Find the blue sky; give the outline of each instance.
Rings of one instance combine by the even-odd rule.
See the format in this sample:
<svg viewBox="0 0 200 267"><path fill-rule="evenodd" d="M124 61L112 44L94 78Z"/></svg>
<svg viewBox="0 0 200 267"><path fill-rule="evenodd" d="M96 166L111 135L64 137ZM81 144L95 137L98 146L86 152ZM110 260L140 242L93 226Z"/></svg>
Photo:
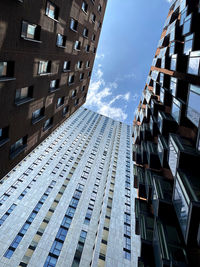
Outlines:
<svg viewBox="0 0 200 267"><path fill-rule="evenodd" d="M170 5L170 0L108 0L108 2L102 29L93 71L85 107L104 115L127 123L131 125L134 117L134 112L137 106L145 84L163 27Z"/></svg>

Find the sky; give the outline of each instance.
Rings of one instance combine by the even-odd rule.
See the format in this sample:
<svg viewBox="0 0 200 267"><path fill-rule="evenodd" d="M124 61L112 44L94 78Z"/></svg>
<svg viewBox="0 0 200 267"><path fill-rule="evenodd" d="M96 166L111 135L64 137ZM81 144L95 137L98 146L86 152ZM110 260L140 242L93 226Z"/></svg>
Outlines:
<svg viewBox="0 0 200 267"><path fill-rule="evenodd" d="M116 120L132 124L134 117L134 113L138 105L151 65L162 31L164 23L170 7L170 0L108 0L106 11L102 28L93 70L87 97L85 107Z"/></svg>

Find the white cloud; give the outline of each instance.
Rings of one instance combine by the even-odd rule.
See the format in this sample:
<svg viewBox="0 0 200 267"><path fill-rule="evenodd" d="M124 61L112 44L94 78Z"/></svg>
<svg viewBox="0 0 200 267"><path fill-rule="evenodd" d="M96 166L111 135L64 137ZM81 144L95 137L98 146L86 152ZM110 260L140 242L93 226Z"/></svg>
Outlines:
<svg viewBox="0 0 200 267"><path fill-rule="evenodd" d="M169 3L170 3L174 0L165 0Z"/></svg>
<svg viewBox="0 0 200 267"><path fill-rule="evenodd" d="M117 81L106 84L103 78L103 73L101 69L101 64L100 66L99 64L97 69L94 73L94 78L92 78L89 88L87 96L87 98L85 106L89 108L93 107L94 108L95 108L97 112L103 115L110 117L114 119L123 121L126 120L126 119L128 115L124 112L125 106L123 106L123 109L112 105L118 100L123 100L127 102L130 100L130 92L128 92L124 94L119 94L115 96L113 96L113 92L118 86ZM108 96L112 97L111 101L107 99Z"/></svg>
<svg viewBox="0 0 200 267"><path fill-rule="evenodd" d="M104 59L105 55L106 54L101 53L103 54L96 54L96 59Z"/></svg>

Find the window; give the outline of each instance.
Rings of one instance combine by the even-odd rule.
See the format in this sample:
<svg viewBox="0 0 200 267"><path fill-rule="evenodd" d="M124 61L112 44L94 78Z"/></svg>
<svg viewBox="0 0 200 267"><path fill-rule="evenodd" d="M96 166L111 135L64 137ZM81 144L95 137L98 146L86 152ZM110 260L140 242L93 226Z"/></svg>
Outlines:
<svg viewBox="0 0 200 267"><path fill-rule="evenodd" d="M72 93L72 98L76 96L77 91L75 90L73 90Z"/></svg>
<svg viewBox="0 0 200 267"><path fill-rule="evenodd" d="M70 226L72 219L69 217L65 216L63 219L62 224L62 226L66 227L68 229Z"/></svg>
<svg viewBox="0 0 200 267"><path fill-rule="evenodd" d="M63 71L69 71L70 69L70 65L71 65L70 61L64 61L63 67Z"/></svg>
<svg viewBox="0 0 200 267"><path fill-rule="evenodd" d="M176 96L176 92L178 80L177 78L171 77L170 86L170 91L173 96Z"/></svg>
<svg viewBox="0 0 200 267"><path fill-rule="evenodd" d="M70 85L74 83L74 74L70 74L72 75L69 75L68 80L68 85Z"/></svg>
<svg viewBox="0 0 200 267"><path fill-rule="evenodd" d="M55 80L51 80L50 83L50 92L54 91L59 89L59 79Z"/></svg>
<svg viewBox="0 0 200 267"><path fill-rule="evenodd" d="M90 45L86 45L85 48L85 50L88 54L90 50Z"/></svg>
<svg viewBox="0 0 200 267"><path fill-rule="evenodd" d="M51 69L51 61L39 61L38 72L39 75L42 75L50 73Z"/></svg>
<svg viewBox="0 0 200 267"><path fill-rule="evenodd" d="M55 5L49 1L47 1L46 11L46 15L51 18L55 20L58 20L59 10L59 8Z"/></svg>
<svg viewBox="0 0 200 267"><path fill-rule="evenodd" d="M27 136L23 137L19 139L13 144L11 145L10 149L10 153L11 159L13 158L23 151L27 144Z"/></svg>
<svg viewBox="0 0 200 267"><path fill-rule="evenodd" d="M75 102L74 104L76 107L79 103L79 99L75 99Z"/></svg>
<svg viewBox="0 0 200 267"><path fill-rule="evenodd" d="M74 31L77 31L78 25L78 21L72 18L71 17L70 25L70 29Z"/></svg>
<svg viewBox="0 0 200 267"><path fill-rule="evenodd" d="M63 245L63 243L58 241L54 241L54 242L50 250L50 253L55 254L53 255L59 256Z"/></svg>
<svg viewBox="0 0 200 267"><path fill-rule="evenodd" d="M45 131L52 127L53 121L53 117L52 117L48 119L47 119L44 124L43 129L43 131Z"/></svg>
<svg viewBox="0 0 200 267"><path fill-rule="evenodd" d="M171 114L175 120L179 123L180 119L181 111L181 105L179 101L177 99L173 98L172 109L172 114Z"/></svg>
<svg viewBox="0 0 200 267"><path fill-rule="evenodd" d="M0 146L6 143L4 142L9 139L8 138L9 127L3 127L5 128L0 128Z"/></svg>
<svg viewBox="0 0 200 267"><path fill-rule="evenodd" d="M13 77L14 73L14 62L9 62L9 61L7 62L0 62L0 80L4 80L2 81L9 79L14 79L10 77Z"/></svg>
<svg viewBox="0 0 200 267"><path fill-rule="evenodd" d="M66 215L72 218L73 217L75 212L75 208L71 207L70 206L67 210Z"/></svg>
<svg viewBox="0 0 200 267"><path fill-rule="evenodd" d="M64 101L65 97L63 96L64 97L60 97L57 99L57 103L56 107L58 108L64 104Z"/></svg>
<svg viewBox="0 0 200 267"><path fill-rule="evenodd" d="M22 22L22 27L21 36L22 38L27 39L38 41L40 40L40 35L41 27L35 24L32 24L25 21Z"/></svg>
<svg viewBox="0 0 200 267"><path fill-rule="evenodd" d="M81 69L82 68L82 64L83 62L82 61L78 61L77 66L78 69Z"/></svg>
<svg viewBox="0 0 200 267"><path fill-rule="evenodd" d="M31 87L24 87L16 90L15 99L15 103L19 105L20 104L22 104L28 101L32 100L33 89L32 85Z"/></svg>
<svg viewBox="0 0 200 267"><path fill-rule="evenodd" d="M185 55L189 55L190 51L192 51L193 47L194 34L190 34L192 35L189 35L185 37L184 48L184 53Z"/></svg>
<svg viewBox="0 0 200 267"><path fill-rule="evenodd" d="M98 12L101 12L102 10L102 8L100 4L98 6Z"/></svg>
<svg viewBox="0 0 200 267"><path fill-rule="evenodd" d="M91 75L91 71L88 72L88 77L92 76Z"/></svg>
<svg viewBox="0 0 200 267"><path fill-rule="evenodd" d="M172 54L171 61L171 65L170 69L175 71L176 70L177 62L177 54L173 55Z"/></svg>
<svg viewBox="0 0 200 267"><path fill-rule="evenodd" d="M96 16L93 12L91 15L91 19L93 23L94 22L96 21Z"/></svg>
<svg viewBox="0 0 200 267"><path fill-rule="evenodd" d="M94 46L93 48L93 52L95 55L96 51L96 48Z"/></svg>
<svg viewBox="0 0 200 267"><path fill-rule="evenodd" d="M99 20L98 25L99 30L100 29L102 25L102 24Z"/></svg>
<svg viewBox="0 0 200 267"><path fill-rule="evenodd" d="M88 29L85 27L83 31L83 35L84 37L88 37Z"/></svg>
<svg viewBox="0 0 200 267"><path fill-rule="evenodd" d="M69 106L65 106L63 109L63 116L64 116L68 113L69 109Z"/></svg>
<svg viewBox="0 0 200 267"><path fill-rule="evenodd" d="M200 55L200 51L195 51L197 52L191 52L189 57L188 70L187 72L190 74L197 75L199 75L199 71Z"/></svg>
<svg viewBox="0 0 200 267"><path fill-rule="evenodd" d="M185 35L191 32L192 17L192 14L188 15L184 20L183 29L183 35Z"/></svg>
<svg viewBox="0 0 200 267"><path fill-rule="evenodd" d="M44 109L44 107L39 109L38 109L33 112L32 115L32 123L34 124L41 120L44 116L45 107Z"/></svg>
<svg viewBox="0 0 200 267"><path fill-rule="evenodd" d="M60 34L58 34L57 37L56 45L59 47L60 47L64 48L66 44L66 37Z"/></svg>
<svg viewBox="0 0 200 267"><path fill-rule="evenodd" d="M86 85L82 86L81 90L82 92L85 91L85 86Z"/></svg>
<svg viewBox="0 0 200 267"><path fill-rule="evenodd" d="M76 42L75 40L74 49L76 50L80 50L81 46L81 42L77 40Z"/></svg>
<svg viewBox="0 0 200 267"><path fill-rule="evenodd" d="M82 81L84 77L84 73L80 73L80 81Z"/></svg>
<svg viewBox="0 0 200 267"><path fill-rule="evenodd" d="M56 236L56 238L62 241L64 241L66 237L68 230L62 227L61 226Z"/></svg>
<svg viewBox="0 0 200 267"><path fill-rule="evenodd" d="M95 41L96 36L93 32L92 37L92 41Z"/></svg>
<svg viewBox="0 0 200 267"><path fill-rule="evenodd" d="M89 68L90 64L90 61L86 61L86 68Z"/></svg>
<svg viewBox="0 0 200 267"><path fill-rule="evenodd" d="M200 115L200 104L199 106L200 100L200 87L196 86L191 84L189 87L188 101L187 112L187 118L189 118L191 122L195 124L198 128L199 125Z"/></svg>
<svg viewBox="0 0 200 267"><path fill-rule="evenodd" d="M131 250L131 239L128 237L124 237L124 241L125 245L124 246L127 250Z"/></svg>
<svg viewBox="0 0 200 267"><path fill-rule="evenodd" d="M185 10L184 8L181 14L180 25L183 25L185 19L187 15L187 11L188 9L186 6Z"/></svg>
<svg viewBox="0 0 200 267"><path fill-rule="evenodd" d="M82 9L86 14L88 9L88 4L84 1L83 0L82 7Z"/></svg>

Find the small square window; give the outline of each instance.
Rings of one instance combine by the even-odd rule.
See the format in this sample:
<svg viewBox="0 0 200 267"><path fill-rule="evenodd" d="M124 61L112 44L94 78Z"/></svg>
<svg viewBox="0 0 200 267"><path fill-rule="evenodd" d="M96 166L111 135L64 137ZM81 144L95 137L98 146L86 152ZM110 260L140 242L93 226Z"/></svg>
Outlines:
<svg viewBox="0 0 200 267"><path fill-rule="evenodd" d="M72 93L72 98L74 98L76 96L77 92L77 90L73 90Z"/></svg>
<svg viewBox="0 0 200 267"><path fill-rule="evenodd" d="M77 40L76 42L75 40L74 49L76 50L80 50L81 46L81 42Z"/></svg>
<svg viewBox="0 0 200 267"><path fill-rule="evenodd" d="M82 9L86 14L88 9L88 4L84 1L82 3Z"/></svg>
<svg viewBox="0 0 200 267"><path fill-rule="evenodd" d="M43 129L43 131L45 131L51 128L53 123L53 117L52 117L48 119L47 119L44 124Z"/></svg>
<svg viewBox="0 0 200 267"><path fill-rule="evenodd" d="M32 115L32 123L34 124L41 120L44 116L45 107L44 109L44 107L39 109L38 109L33 112Z"/></svg>
<svg viewBox="0 0 200 267"><path fill-rule="evenodd" d="M93 12L91 15L91 19L93 23L94 22L96 21L96 16Z"/></svg>
<svg viewBox="0 0 200 267"><path fill-rule="evenodd" d="M85 48L85 50L88 54L90 50L90 45L86 45Z"/></svg>
<svg viewBox="0 0 200 267"><path fill-rule="evenodd" d="M74 83L74 77L75 79L74 74L70 74L72 75L69 75L68 80L68 85L70 85Z"/></svg>
<svg viewBox="0 0 200 267"><path fill-rule="evenodd" d="M84 76L84 73L81 73L80 76L80 80L83 80Z"/></svg>
<svg viewBox="0 0 200 267"><path fill-rule="evenodd" d="M83 62L82 61L78 61L77 66L78 69L81 69L83 64L82 65Z"/></svg>
<svg viewBox="0 0 200 267"><path fill-rule="evenodd" d="M77 106L79 103L79 99L75 99L74 105Z"/></svg>
<svg viewBox="0 0 200 267"><path fill-rule="evenodd" d="M59 79L55 80L51 80L50 83L50 92L53 91L60 89L59 88Z"/></svg>
<svg viewBox="0 0 200 267"><path fill-rule="evenodd" d="M69 61L64 61L63 68L64 71L69 71L70 69L71 62Z"/></svg>
<svg viewBox="0 0 200 267"><path fill-rule="evenodd" d="M83 35L84 37L88 37L88 29L85 27L83 31Z"/></svg>
<svg viewBox="0 0 200 267"><path fill-rule="evenodd" d="M71 17L70 25L70 29L74 31L77 31L78 25L78 21L72 18Z"/></svg>
<svg viewBox="0 0 200 267"><path fill-rule="evenodd" d="M66 45L66 37L60 34L58 34L57 37L56 45L59 47L60 47L64 48Z"/></svg>
<svg viewBox="0 0 200 267"><path fill-rule="evenodd" d="M46 11L46 15L51 18L55 20L58 20L59 8L54 4L49 1L47 1Z"/></svg>
<svg viewBox="0 0 200 267"><path fill-rule="evenodd" d="M64 101L65 97L63 96L64 97L59 97L57 100L57 105L56 106L57 108L61 107L64 103Z"/></svg>
<svg viewBox="0 0 200 267"><path fill-rule="evenodd" d="M47 74L50 73L51 69L51 61L39 61L38 72L39 75Z"/></svg>
<svg viewBox="0 0 200 267"><path fill-rule="evenodd" d="M27 39L25 38L39 41L40 39L40 35L41 27L35 24L32 24L28 22L24 21L23 20L22 25L21 37Z"/></svg>

